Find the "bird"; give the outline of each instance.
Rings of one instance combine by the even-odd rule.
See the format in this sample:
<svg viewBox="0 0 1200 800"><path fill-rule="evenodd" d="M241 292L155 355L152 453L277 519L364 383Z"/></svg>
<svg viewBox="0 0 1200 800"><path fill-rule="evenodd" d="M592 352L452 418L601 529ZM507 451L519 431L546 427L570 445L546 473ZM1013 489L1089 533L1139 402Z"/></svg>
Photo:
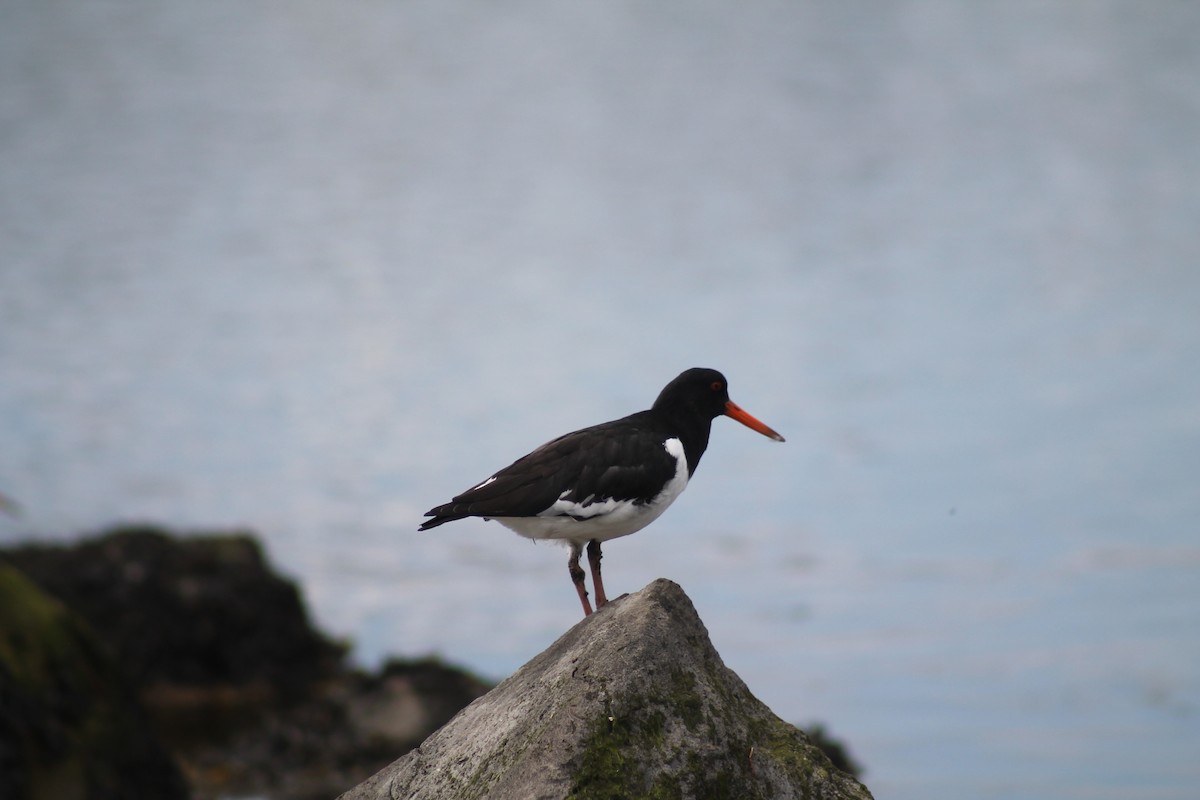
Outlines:
<svg viewBox="0 0 1200 800"><path fill-rule="evenodd" d="M586 617L593 613L579 559L586 545L597 610L608 603L601 576L601 543L637 532L658 518L686 487L707 448L713 419L724 415L775 441L784 442L784 437L730 400L726 376L714 369L692 367L665 385L649 409L562 435L546 443L423 515L430 518L417 529L422 531L471 516L494 521L523 536L535 540L560 540L570 546L568 569Z"/></svg>

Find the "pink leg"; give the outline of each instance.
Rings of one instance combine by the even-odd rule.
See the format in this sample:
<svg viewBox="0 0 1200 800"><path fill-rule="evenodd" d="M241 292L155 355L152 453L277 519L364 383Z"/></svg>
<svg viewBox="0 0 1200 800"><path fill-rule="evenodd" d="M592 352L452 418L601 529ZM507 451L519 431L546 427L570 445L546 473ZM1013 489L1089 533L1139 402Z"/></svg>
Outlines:
<svg viewBox="0 0 1200 800"><path fill-rule="evenodd" d="M590 540L587 549L588 559L596 597L596 609L602 607L608 603L605 593L601 576L601 546L599 540Z"/></svg>
<svg viewBox="0 0 1200 800"><path fill-rule="evenodd" d="M572 542L570 546L570 556L568 564L569 573L577 591L583 608L585 617L593 612L585 585L585 574L579 564L582 546L576 543Z"/></svg>

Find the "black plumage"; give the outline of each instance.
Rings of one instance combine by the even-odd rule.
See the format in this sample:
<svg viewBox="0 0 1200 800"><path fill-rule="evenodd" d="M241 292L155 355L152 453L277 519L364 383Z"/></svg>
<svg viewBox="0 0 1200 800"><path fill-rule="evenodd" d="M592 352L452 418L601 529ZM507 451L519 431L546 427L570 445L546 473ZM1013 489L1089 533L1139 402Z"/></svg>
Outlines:
<svg viewBox="0 0 1200 800"><path fill-rule="evenodd" d="M421 531L470 516L489 518L537 516L562 499L582 504L615 498L644 504L653 499L676 472L676 460L662 447L670 433L663 431L657 432L648 410L627 417L566 434L545 444L501 470L479 485L456 496L448 503L435 507L426 515L434 518L421 525Z"/></svg>

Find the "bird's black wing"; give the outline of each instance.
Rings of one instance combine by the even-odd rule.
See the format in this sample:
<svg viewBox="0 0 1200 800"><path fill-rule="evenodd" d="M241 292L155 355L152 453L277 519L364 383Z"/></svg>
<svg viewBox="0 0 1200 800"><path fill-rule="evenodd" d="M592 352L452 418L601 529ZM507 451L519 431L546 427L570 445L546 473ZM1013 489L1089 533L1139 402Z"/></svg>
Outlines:
<svg viewBox="0 0 1200 800"><path fill-rule="evenodd" d="M535 516L547 510L560 498L584 504L615 497L641 503L650 501L676 473L676 460L665 448L666 434L656 434L646 411L622 419L573 432L552 440L444 504L430 510L421 530L466 517L512 517Z"/></svg>

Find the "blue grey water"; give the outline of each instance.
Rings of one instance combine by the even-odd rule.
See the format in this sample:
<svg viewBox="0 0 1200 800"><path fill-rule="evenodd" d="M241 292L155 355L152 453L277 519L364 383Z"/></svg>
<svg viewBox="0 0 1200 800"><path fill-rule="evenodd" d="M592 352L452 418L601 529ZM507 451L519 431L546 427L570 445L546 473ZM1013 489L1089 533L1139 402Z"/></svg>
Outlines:
<svg viewBox="0 0 1200 800"><path fill-rule="evenodd" d="M665 575L690 593L724 658L777 713L794 722L823 721L849 742L878 798L1196 798L1200 781L1200 4L1181 2L525 3L6 0L0 11L0 488L21 505L20 517L0 516L0 542L75 536L121 519L194 528L250 527L264 535L272 559L300 580L320 624L355 641L360 660L434 652L497 679L511 672L579 619L562 552L476 520L417 534L421 513L553 435L643 408L678 370L701 364L726 371L735 400L789 438L778 445L722 418L690 489L655 526L606 548L608 588L618 594Z"/></svg>

